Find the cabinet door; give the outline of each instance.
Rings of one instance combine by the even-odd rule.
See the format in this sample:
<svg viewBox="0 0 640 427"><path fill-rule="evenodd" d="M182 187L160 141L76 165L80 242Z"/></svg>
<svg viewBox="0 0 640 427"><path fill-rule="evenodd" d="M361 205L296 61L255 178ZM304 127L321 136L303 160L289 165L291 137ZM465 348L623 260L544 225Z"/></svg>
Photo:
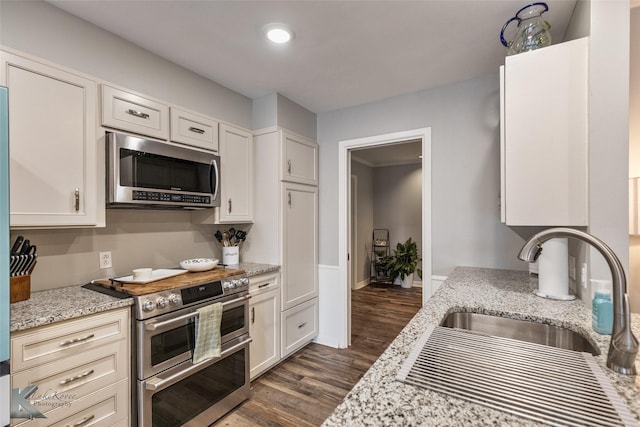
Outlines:
<svg viewBox="0 0 640 427"><path fill-rule="evenodd" d="M283 251L282 268L282 310L288 309L317 296L318 292L318 193L317 187L289 183L283 183L282 188Z"/></svg>
<svg viewBox="0 0 640 427"><path fill-rule="evenodd" d="M0 82L9 88L10 188L10 225L14 227L81 226L97 225L97 195L96 118L97 86L96 82L62 69L2 51L1 58Z"/></svg>
<svg viewBox="0 0 640 427"><path fill-rule="evenodd" d="M225 124L220 124L221 186L221 204L219 218L219 223L253 222L253 138L251 132Z"/></svg>
<svg viewBox="0 0 640 427"><path fill-rule="evenodd" d="M584 38L508 57L505 64L504 86L504 153L505 181L504 200L506 225L551 226L583 226L588 224L587 211L587 166L588 116L587 105L588 91L587 70L588 39Z"/></svg>
<svg viewBox="0 0 640 427"><path fill-rule="evenodd" d="M145 97L102 84L102 124L106 127L115 128L142 135L146 135L160 139L167 140L169 135L169 107L166 105Z"/></svg>
<svg viewBox="0 0 640 427"><path fill-rule="evenodd" d="M317 168L318 164L317 157L317 144L310 140L291 134L287 132L283 132L282 141L282 163L281 180L311 185L318 185L318 173Z"/></svg>
<svg viewBox="0 0 640 427"><path fill-rule="evenodd" d="M252 380L275 364L280 360L280 298L279 289L276 288L265 292L262 292L252 296L250 307L250 334L252 341L250 345L250 378Z"/></svg>
<svg viewBox="0 0 640 427"><path fill-rule="evenodd" d="M171 128L171 141L190 145L216 152L218 152L218 122L212 119L193 113L172 107L170 108Z"/></svg>
<svg viewBox="0 0 640 427"><path fill-rule="evenodd" d="M318 323L319 316L318 299L314 298L299 305L293 308L282 312L281 319L282 334L281 349L282 358L284 358L306 345L315 337L318 335L319 329Z"/></svg>

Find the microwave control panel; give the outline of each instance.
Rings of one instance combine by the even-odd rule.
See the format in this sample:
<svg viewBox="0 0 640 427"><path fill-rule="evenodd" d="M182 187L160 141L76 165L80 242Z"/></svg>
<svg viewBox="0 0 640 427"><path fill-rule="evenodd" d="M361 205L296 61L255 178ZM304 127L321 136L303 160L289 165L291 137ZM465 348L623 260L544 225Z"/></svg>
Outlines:
<svg viewBox="0 0 640 427"><path fill-rule="evenodd" d="M144 191L134 190L132 193L132 199L135 201L150 201L169 202L184 203L208 205L211 203L211 196L196 195L171 193L151 191Z"/></svg>

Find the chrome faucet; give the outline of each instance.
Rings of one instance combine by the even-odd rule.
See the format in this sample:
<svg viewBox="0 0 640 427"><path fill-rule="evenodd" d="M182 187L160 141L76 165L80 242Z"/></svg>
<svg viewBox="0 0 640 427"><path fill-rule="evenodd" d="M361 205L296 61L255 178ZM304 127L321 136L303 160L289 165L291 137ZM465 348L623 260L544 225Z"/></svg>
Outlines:
<svg viewBox="0 0 640 427"><path fill-rule="evenodd" d="M601 240L585 232L568 228L551 228L536 234L527 241L519 253L518 258L524 261L535 262L541 253L543 243L553 238L559 238L572 237L590 244L598 250L604 257L611 271L613 292L613 325L607 360L607 367L620 374L636 375L635 360L638 349L638 342L631 330L629 299L627 292L627 285L624 270L620 261L613 251Z"/></svg>

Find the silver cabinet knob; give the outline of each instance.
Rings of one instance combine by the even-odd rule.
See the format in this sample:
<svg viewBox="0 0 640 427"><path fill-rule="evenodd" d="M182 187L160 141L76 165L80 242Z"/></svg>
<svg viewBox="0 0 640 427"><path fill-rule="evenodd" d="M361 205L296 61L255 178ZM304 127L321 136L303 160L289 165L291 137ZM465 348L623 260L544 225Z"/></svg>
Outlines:
<svg viewBox="0 0 640 427"><path fill-rule="evenodd" d="M155 309L155 304L153 301L149 300L145 300L142 305L143 312L144 311L149 312Z"/></svg>

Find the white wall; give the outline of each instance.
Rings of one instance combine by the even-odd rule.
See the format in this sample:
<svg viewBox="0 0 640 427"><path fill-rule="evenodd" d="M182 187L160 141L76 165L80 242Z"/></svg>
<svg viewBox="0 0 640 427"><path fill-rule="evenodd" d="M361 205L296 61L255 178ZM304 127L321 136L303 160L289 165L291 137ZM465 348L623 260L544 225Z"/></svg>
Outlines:
<svg viewBox="0 0 640 427"><path fill-rule="evenodd" d="M351 174L357 176L357 215L356 232L357 238L355 259L352 264L356 271L356 277L358 283L369 279L370 275L370 256L372 235L372 231L374 227L374 210L373 187L374 183L373 178L374 169L368 165L352 160L351 165Z"/></svg>
<svg viewBox="0 0 640 427"><path fill-rule="evenodd" d="M317 119L316 114L295 103L281 94L276 93L272 93L259 98L253 101L253 129L261 129L274 126L278 126L298 134L315 141L317 136Z"/></svg>
<svg viewBox="0 0 640 427"><path fill-rule="evenodd" d="M383 167L374 168L374 228L387 228L390 232L391 254L398 243L403 243L410 237L417 243L418 251L422 255L422 169L421 164L413 164ZM417 276L413 280L420 280ZM417 268L422 268L420 263Z"/></svg>
<svg viewBox="0 0 640 427"><path fill-rule="evenodd" d="M499 178L499 83L497 69L495 75L364 105L320 114L318 118L318 141L320 145L320 264L338 265L338 180L336 172L339 141L426 127L432 127L432 179L433 275L447 275L456 265L463 265L518 269L526 269L528 265L515 259L523 241L515 232L500 224L498 206Z"/></svg>

